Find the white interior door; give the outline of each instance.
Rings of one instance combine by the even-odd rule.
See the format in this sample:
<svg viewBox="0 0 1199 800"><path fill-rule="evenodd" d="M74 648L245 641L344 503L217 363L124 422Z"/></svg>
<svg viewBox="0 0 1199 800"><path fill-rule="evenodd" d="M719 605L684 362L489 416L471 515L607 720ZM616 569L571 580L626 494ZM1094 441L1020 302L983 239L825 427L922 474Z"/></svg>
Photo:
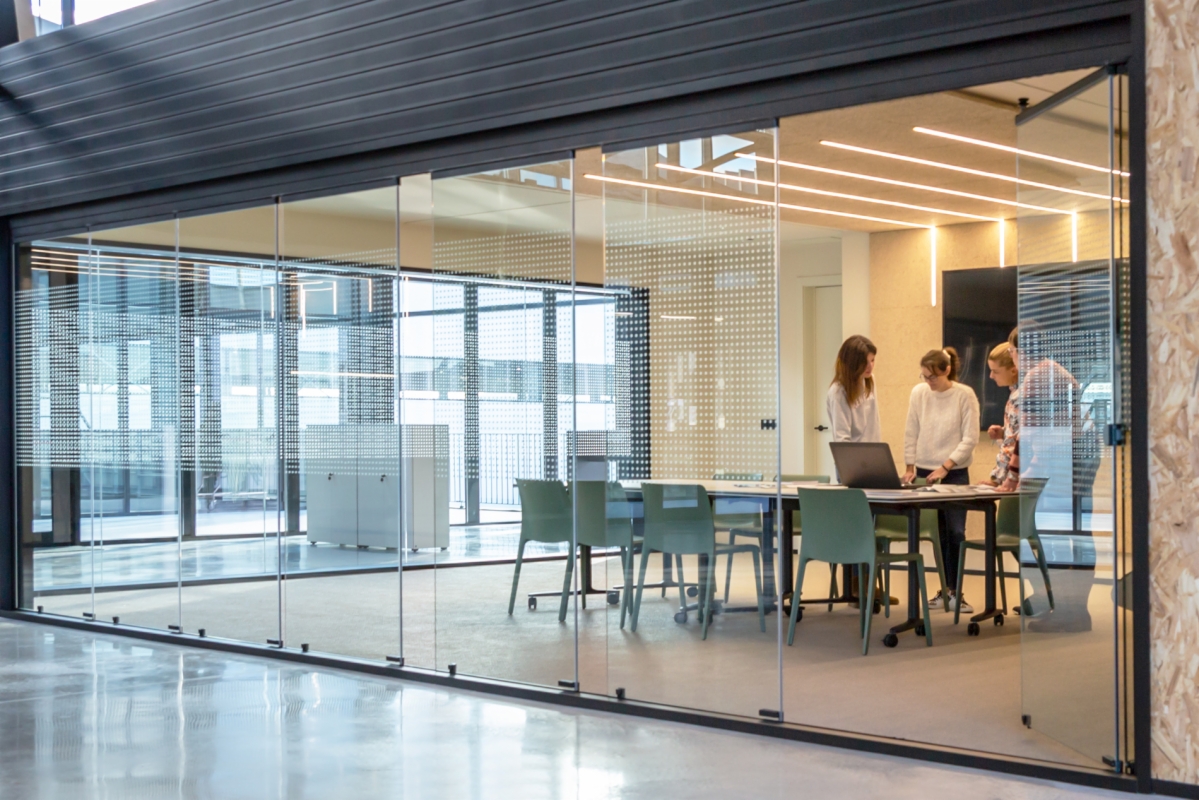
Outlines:
<svg viewBox="0 0 1199 800"><path fill-rule="evenodd" d="M835 472L830 449L831 435L826 407L827 390L832 380L837 353L842 341L842 287L838 285L805 287L804 295L805 391L805 473L833 476Z"/></svg>

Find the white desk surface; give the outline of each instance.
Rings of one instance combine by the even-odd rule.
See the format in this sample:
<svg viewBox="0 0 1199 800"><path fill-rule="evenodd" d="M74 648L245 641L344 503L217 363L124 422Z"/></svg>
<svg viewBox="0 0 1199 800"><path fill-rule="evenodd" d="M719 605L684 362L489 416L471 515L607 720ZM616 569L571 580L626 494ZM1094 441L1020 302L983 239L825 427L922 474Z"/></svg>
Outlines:
<svg viewBox="0 0 1199 800"><path fill-rule="evenodd" d="M940 486L927 488L891 490L864 490L870 502L883 503L942 502L951 498L957 500L995 499L1010 496L1017 496L1019 492L999 492L992 488L983 486ZM701 485L709 494L727 496L748 496L769 497L779 494L780 486L774 482L761 482L726 480L688 480L655 479L644 481L620 481L626 489L639 489L643 483ZM839 489L844 487L838 485L813 482L783 482L781 486L781 494L794 497L798 488L813 489Z"/></svg>

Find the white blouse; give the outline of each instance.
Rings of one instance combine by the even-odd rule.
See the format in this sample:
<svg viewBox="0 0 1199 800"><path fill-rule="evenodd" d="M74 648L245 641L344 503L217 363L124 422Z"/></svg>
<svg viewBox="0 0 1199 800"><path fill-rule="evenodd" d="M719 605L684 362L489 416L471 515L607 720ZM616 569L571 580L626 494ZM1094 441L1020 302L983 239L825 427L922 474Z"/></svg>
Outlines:
<svg viewBox="0 0 1199 800"><path fill-rule="evenodd" d="M827 396L827 412L831 424L833 442L882 442L881 428L876 391L864 397L860 397L854 406L849 405L844 389L839 383L835 382L829 388Z"/></svg>

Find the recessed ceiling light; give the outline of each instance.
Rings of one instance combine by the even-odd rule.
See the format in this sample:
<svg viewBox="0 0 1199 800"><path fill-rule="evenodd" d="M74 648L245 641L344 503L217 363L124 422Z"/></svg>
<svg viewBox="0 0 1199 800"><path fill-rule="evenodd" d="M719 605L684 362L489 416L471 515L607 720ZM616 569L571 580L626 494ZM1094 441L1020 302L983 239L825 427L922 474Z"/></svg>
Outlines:
<svg viewBox="0 0 1199 800"><path fill-rule="evenodd" d="M1115 174L1124 177L1130 177L1130 173L1109 168L1036 152L988 141L917 126L913 128L915 132L998 150L1028 157L1099 172Z"/></svg>
<svg viewBox="0 0 1199 800"><path fill-rule="evenodd" d="M1127 201L1107 195L1062 187L991 172L969 168L937 161L840 143L826 140L821 140L822 145L853 152L870 155L982 177L1059 192L1109 201L1127 202Z"/></svg>
<svg viewBox="0 0 1199 800"><path fill-rule="evenodd" d="M1057 214L1067 215L1072 212L1063 210L994 197L882 177L783 160L776 162L784 166L891 185L917 189L987 202ZM737 156L776 164L775 159L750 154L738 153Z"/></svg>
<svg viewBox="0 0 1199 800"><path fill-rule="evenodd" d="M783 183L778 185L782 189L875 204L884 205L932 213L948 215L988 222L994 222L997 218L968 213L887 200ZM657 163L656 167L663 169L693 174L754 183L762 185L773 186L773 182L764 180L744 177L711 171L691 169L662 163Z"/></svg>
<svg viewBox="0 0 1199 800"><path fill-rule="evenodd" d="M589 179L656 190L717 198L737 202L769 206L775 206L775 201L743 197L654 183L628 180L596 175L588 173L583 176ZM779 203L778 207L812 213L857 219L913 228L928 228L928 225L897 220L783 203Z"/></svg>

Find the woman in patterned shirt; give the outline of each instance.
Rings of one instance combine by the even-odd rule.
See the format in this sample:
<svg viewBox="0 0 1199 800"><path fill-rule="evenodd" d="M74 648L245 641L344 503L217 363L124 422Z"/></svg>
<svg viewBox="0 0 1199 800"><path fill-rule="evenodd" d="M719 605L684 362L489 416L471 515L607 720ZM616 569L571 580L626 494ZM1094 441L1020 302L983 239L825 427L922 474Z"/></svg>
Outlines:
<svg viewBox="0 0 1199 800"><path fill-rule="evenodd" d="M1021 400L1019 377L1014 348L1007 342L994 347L987 358L991 378L999 387L1008 387L1011 393L1005 405L1004 426L993 425L988 430L989 438L1002 441L996 459L996 465L986 483L999 487L999 491L1013 491L1018 487L1020 470L1019 457L1019 443Z"/></svg>

